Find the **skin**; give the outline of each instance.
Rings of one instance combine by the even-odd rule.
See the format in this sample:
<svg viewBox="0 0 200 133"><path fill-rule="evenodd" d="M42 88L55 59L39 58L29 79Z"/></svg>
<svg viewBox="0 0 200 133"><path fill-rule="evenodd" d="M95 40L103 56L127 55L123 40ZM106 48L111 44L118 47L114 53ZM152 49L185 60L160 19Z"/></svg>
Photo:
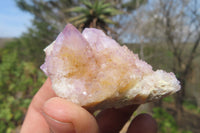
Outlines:
<svg viewBox="0 0 200 133"><path fill-rule="evenodd" d="M77 105L67 101L64 99L57 97L51 87L51 82L48 78L46 81L34 97L29 107L26 117L22 126L21 133L62 133L118 133L129 119L132 114L137 108L140 105L133 105L129 106L119 109L108 109L100 112L95 118L92 113L81 107ZM140 114L133 119L128 129L127 133L157 133L157 127L156 122L150 115L146 114Z"/></svg>

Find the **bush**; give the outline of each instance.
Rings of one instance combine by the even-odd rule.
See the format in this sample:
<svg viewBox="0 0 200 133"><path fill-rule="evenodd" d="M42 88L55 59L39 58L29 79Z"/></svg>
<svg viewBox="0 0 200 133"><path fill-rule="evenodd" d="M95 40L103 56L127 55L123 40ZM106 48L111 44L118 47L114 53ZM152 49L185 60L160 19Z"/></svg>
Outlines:
<svg viewBox="0 0 200 133"><path fill-rule="evenodd" d="M197 108L197 104L190 100L184 100L183 105L186 109L191 110L197 110L198 106Z"/></svg>
<svg viewBox="0 0 200 133"><path fill-rule="evenodd" d="M34 62L31 62L25 61L19 58L19 52L16 48L17 45L15 40L14 42L9 43L6 48L2 49L1 48L0 63L0 116L0 133L9 133L18 126L21 125L26 112L27 108L31 101L32 97L37 91L40 86L41 86L45 79L45 77L41 71L37 68Z"/></svg>
<svg viewBox="0 0 200 133"><path fill-rule="evenodd" d="M174 98L171 96L166 96L168 97L164 97L163 100L165 102L170 103L174 103Z"/></svg>
<svg viewBox="0 0 200 133"><path fill-rule="evenodd" d="M153 111L153 116L156 120L158 124L158 129L159 133L193 133L190 131L185 131L178 129L178 127L174 118L174 117L165 110L161 108L157 107L158 108L154 108Z"/></svg>
<svg viewBox="0 0 200 133"><path fill-rule="evenodd" d="M161 108L154 108L153 111L153 113L154 111L153 116L157 121L159 125L158 124L159 128L159 131L162 133L177 133L177 127L176 122L172 116L172 114L171 116L168 112Z"/></svg>

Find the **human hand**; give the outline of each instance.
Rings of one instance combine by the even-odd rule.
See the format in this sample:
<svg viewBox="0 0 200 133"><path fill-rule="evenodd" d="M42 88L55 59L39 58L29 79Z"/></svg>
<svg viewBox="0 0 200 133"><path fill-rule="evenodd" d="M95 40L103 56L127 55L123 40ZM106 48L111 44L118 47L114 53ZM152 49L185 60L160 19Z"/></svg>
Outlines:
<svg viewBox="0 0 200 133"><path fill-rule="evenodd" d="M83 108L77 105L67 101L64 99L56 97L56 95L51 87L51 82L48 78L42 87L34 97L29 107L26 117L22 126L21 133L52 133L50 132L57 133L118 133L124 125L129 119L133 112L137 109L138 105L134 105L125 107L120 109L108 109L101 112L95 117L89 112ZM132 121L128 129L127 133L157 133L157 126L155 121L150 115L144 114L136 116Z"/></svg>

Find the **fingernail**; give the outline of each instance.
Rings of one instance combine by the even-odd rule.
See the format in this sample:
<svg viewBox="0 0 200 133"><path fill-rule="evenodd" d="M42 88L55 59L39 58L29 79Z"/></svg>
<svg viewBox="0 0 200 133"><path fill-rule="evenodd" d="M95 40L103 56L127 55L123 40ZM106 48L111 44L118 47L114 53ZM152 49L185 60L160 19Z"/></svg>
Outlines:
<svg viewBox="0 0 200 133"><path fill-rule="evenodd" d="M75 131L74 127L72 123L67 123L56 120L51 117L43 112L43 115L50 128L50 130L54 133L75 133Z"/></svg>

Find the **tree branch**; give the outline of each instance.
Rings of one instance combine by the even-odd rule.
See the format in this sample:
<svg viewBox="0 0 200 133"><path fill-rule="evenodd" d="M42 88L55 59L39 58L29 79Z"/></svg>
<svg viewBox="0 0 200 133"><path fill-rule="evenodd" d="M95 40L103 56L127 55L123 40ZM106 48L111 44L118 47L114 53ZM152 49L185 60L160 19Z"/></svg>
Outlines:
<svg viewBox="0 0 200 133"><path fill-rule="evenodd" d="M193 59L194 59L197 48L199 46L200 40L200 32L197 39L198 40L196 40L192 49L189 56L186 66L185 70L183 74L183 76L187 76L188 73L191 67Z"/></svg>

